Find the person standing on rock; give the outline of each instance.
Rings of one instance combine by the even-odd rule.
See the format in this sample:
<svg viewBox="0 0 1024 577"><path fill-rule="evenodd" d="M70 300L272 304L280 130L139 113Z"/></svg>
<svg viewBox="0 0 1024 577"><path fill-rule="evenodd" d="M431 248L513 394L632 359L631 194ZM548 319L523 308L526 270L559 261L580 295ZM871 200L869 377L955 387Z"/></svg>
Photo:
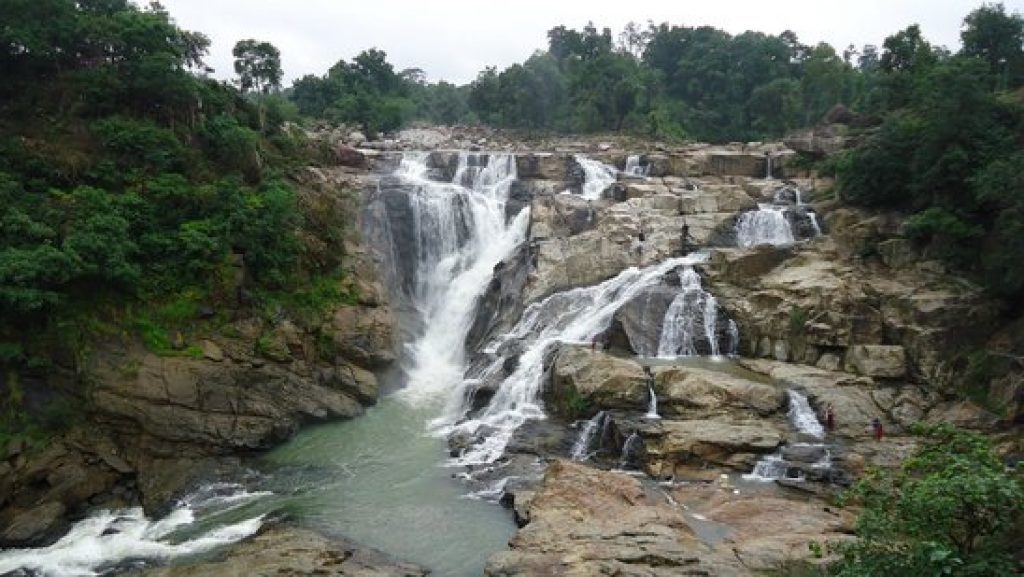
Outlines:
<svg viewBox="0 0 1024 577"><path fill-rule="evenodd" d="M876 441L881 441L883 437L884 433L882 423L878 417L874 417L871 423L874 436Z"/></svg>
<svg viewBox="0 0 1024 577"><path fill-rule="evenodd" d="M835 426L835 418L833 406L830 402L826 407L825 414L825 420L826 430L830 432L834 430Z"/></svg>
<svg viewBox="0 0 1024 577"><path fill-rule="evenodd" d="M690 239L689 227L684 217L682 221L681 230L681 239L682 255L686 255L689 251L689 247L691 246Z"/></svg>

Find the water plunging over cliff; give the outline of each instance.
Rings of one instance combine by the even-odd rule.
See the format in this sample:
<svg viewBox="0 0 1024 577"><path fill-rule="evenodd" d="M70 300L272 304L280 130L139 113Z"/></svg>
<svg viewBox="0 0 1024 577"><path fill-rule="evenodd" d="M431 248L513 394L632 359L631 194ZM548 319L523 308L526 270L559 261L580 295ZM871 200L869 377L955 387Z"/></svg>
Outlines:
<svg viewBox="0 0 1024 577"><path fill-rule="evenodd" d="M686 267L680 274L681 291L670 304L664 318L658 346L657 357L670 358L681 356L692 356L700 354L698 346L702 337L710 348L707 352L713 356L719 356L719 348L717 332L717 301L711 294L703 290L700 277L692 267Z"/></svg>
<svg viewBox="0 0 1024 577"><path fill-rule="evenodd" d="M740 247L747 248L762 244L781 246L792 244L795 240L790 224L785 215L786 207L762 203L757 210L745 212L737 219L736 230L737 243Z"/></svg>
<svg viewBox="0 0 1024 577"><path fill-rule="evenodd" d="M628 155L626 163L623 172L625 175L633 177L647 177L649 167L641 165L641 155Z"/></svg>
<svg viewBox="0 0 1024 577"><path fill-rule="evenodd" d="M617 172L615 168L601 162L582 155L575 155L574 159L584 172L585 178L582 187L581 197L590 200L596 200L600 199L603 192L617 180Z"/></svg>
<svg viewBox="0 0 1024 577"><path fill-rule="evenodd" d="M674 258L644 269L628 268L615 277L597 285L560 292L530 306L513 329L488 346L489 350L500 351L515 342L514 350L520 351L516 369L500 382L497 392L480 414L464 422L447 421L448 430L463 431L483 437L482 442L468 449L456 462L463 464L491 463L501 456L513 432L527 420L543 418L544 414L539 397L546 353L557 343L588 343L608 326L616 311L642 291L660 282L664 276L675 268L689 266L706 259L706 255L696 254L681 258ZM485 381L501 377L509 356L497 355L478 377ZM470 407L463 406L462 414L468 413Z"/></svg>

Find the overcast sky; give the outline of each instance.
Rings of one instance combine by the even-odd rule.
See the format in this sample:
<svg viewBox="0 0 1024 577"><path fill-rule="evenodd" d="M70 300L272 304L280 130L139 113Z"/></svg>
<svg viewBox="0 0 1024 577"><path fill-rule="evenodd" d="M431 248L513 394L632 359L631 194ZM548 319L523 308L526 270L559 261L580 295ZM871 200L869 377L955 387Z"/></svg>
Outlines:
<svg viewBox="0 0 1024 577"><path fill-rule="evenodd" d="M785 0L763 1L731 0L623 0L616 2L601 0L517 0L513 2L470 0L162 0L182 28L204 32L213 40L208 64L215 68L217 78L232 77L231 48L238 39L253 38L270 41L281 50L286 86L304 74L322 74L339 59L349 60L364 48L383 48L397 70L414 67L423 69L431 81L442 79L462 84L471 81L484 66L495 65L501 68L526 59L534 50L546 47L546 31L559 24L578 29L592 21L599 28L610 27L616 35L629 20L644 24L649 20L687 26L711 25L735 34L748 30L777 34L791 28L806 45L826 41L841 51L846 45L880 44L886 36L916 22L930 41L956 50L963 16L981 4L981 0ZM1009 11L1024 12L1024 0L1009 0L1004 3Z"/></svg>

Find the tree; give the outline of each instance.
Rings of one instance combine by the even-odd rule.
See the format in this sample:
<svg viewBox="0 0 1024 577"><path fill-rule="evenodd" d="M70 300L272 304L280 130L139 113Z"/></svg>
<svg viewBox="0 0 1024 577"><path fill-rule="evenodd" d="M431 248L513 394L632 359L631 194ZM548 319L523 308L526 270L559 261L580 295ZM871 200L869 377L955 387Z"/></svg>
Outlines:
<svg viewBox="0 0 1024 577"><path fill-rule="evenodd" d="M239 77L239 86L243 92L248 92L254 89L259 92L264 94L272 90L279 89L282 77L280 54L277 48L268 42L251 39L237 41L232 51L234 58L234 71Z"/></svg>
<svg viewBox="0 0 1024 577"><path fill-rule="evenodd" d="M987 62L993 77L997 79L997 86L1004 89L1019 86L1024 80L1024 17L1017 13L1007 14L1002 3L983 5L970 13L964 20L964 28L960 35L963 44L962 55L980 58Z"/></svg>
<svg viewBox="0 0 1024 577"><path fill-rule="evenodd" d="M990 442L979 434L961 431L947 425L918 430L924 437L923 445L894 474L871 470L846 498L864 506L856 527L858 541L838 547L843 556L828 572L841 577L862 577L883 575L924 576L942 575L959 576L1015 576L1020 568L1014 561L1015 538L1024 526L1024 477L1019 467L1015 470L1008 469L993 451Z"/></svg>

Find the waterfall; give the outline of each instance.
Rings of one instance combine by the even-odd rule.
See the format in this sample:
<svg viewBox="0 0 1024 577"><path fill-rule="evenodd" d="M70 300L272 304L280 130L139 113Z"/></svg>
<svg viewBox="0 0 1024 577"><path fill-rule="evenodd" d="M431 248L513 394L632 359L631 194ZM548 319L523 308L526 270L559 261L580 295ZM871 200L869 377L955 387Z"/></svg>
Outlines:
<svg viewBox="0 0 1024 577"><path fill-rule="evenodd" d="M730 319L728 323L729 347L729 356L734 356L738 355L739 341L740 337L738 325L734 320Z"/></svg>
<svg viewBox="0 0 1024 577"><path fill-rule="evenodd" d="M810 220L812 226L814 231L815 237L819 237L823 234L817 219L816 213L812 211L807 211L807 215Z"/></svg>
<svg viewBox="0 0 1024 577"><path fill-rule="evenodd" d="M458 413L436 421L434 426L442 432L463 431L483 438L482 442L467 450L456 462L462 464L490 463L501 456L513 432L527 420L543 418L544 414L539 394L544 372L544 360L549 350L558 343L590 343L593 338L608 327L616 311L646 289L659 283L663 276L677 267L690 265L706 260L707 254L697 253L686 257L670 259L645 269L628 268L615 277L597 285L559 292L529 306L516 326L496 343L486 346L487 350L500 351L503 343L518 341L519 361L513 372L502 380L490 403L474 418L458 422L472 408L464 405ZM498 356L475 377L485 380L498 379L504 374L505 358Z"/></svg>
<svg viewBox="0 0 1024 577"><path fill-rule="evenodd" d="M700 277L693 268L688 266L680 272L681 291L673 300L666 311L662 325L662 331L659 339L657 357L672 358L679 356L694 356L700 354L698 348L700 327L694 326L700 321L703 325L703 337L708 343L708 352L715 357L719 354L717 334L717 301L713 296L702 289Z"/></svg>
<svg viewBox="0 0 1024 577"><path fill-rule="evenodd" d="M596 200L600 199L604 191L616 181L617 177L617 172L615 168L601 162L582 155L574 155L574 159L577 163L584 171L585 179L582 186L582 197L588 200Z"/></svg>
<svg viewBox="0 0 1024 577"><path fill-rule="evenodd" d="M788 389L787 394L789 402L789 408L787 416L792 426L799 432L810 436L820 440L825 438L825 434L824 427L818 420L806 397L802 394L792 389Z"/></svg>
<svg viewBox="0 0 1024 577"><path fill-rule="evenodd" d="M805 395L793 389L786 390L789 406L787 416L792 428L801 434L817 439L817 443L798 443L790 446L797 448L805 448L820 449L823 455L821 459L802 468L785 460L785 447L773 454L765 455L756 463L752 472L743 476L749 480L768 481L783 479L803 480L805 472L809 469L820 473L831 468L831 454L822 442L825 437L825 429L818 420ZM794 475L789 474L791 469L796 469Z"/></svg>
<svg viewBox="0 0 1024 577"><path fill-rule="evenodd" d="M628 176L635 177L646 177L648 173L649 167L642 166L640 162L640 155L633 154L628 156L623 173Z"/></svg>
<svg viewBox="0 0 1024 577"><path fill-rule="evenodd" d="M737 244L741 247L748 248L762 244L770 244L776 246L781 246L793 244L795 240L789 221L785 218L785 207L768 204L760 204L757 210L743 213L739 218L736 225Z"/></svg>
<svg viewBox="0 0 1024 577"><path fill-rule="evenodd" d="M653 378L651 382L648 383L649 395L649 401L647 413L645 414L645 418L652 419L659 419L661 418L657 410L657 397L653 385Z"/></svg>
<svg viewBox="0 0 1024 577"><path fill-rule="evenodd" d="M446 393L455 396L465 370L465 337L471 325L477 302L491 280L493 268L525 239L528 210L523 210L506 225L505 209L510 187L516 176L514 157L510 154L487 154L459 153L457 168L451 182L438 182L428 179L427 154L405 154L395 175L409 187L408 200L412 215L417 259L411 299L423 332L408 346L404 365L408 378L402 396L415 402L436 399Z"/></svg>
<svg viewBox="0 0 1024 577"><path fill-rule="evenodd" d="M623 444L619 465L620 469L636 468L641 457L640 453L644 447L643 440L636 431L633 431Z"/></svg>
<svg viewBox="0 0 1024 577"><path fill-rule="evenodd" d="M584 425L570 452L571 459L578 461L584 461L590 458L595 451L600 449L601 439L603 438L608 419L607 415L604 411L600 411L588 421Z"/></svg>
<svg viewBox="0 0 1024 577"><path fill-rule="evenodd" d="M769 481L786 478L789 467L789 465L783 458L781 454L777 453L765 456L756 463L752 472L743 476L748 480Z"/></svg>
<svg viewBox="0 0 1024 577"><path fill-rule="evenodd" d="M765 157L766 159L766 171L765 180L773 180L773 160L770 154L766 153Z"/></svg>
<svg viewBox="0 0 1024 577"><path fill-rule="evenodd" d="M52 545L40 548L12 549L0 552L0 574L19 574L18 569L41 575L97 575L124 561L145 559L162 561L199 554L221 546L239 541L256 533L264 523L262 515L227 524L215 525L211 523L217 514L268 494L264 492L250 493L237 484L217 483L205 486L178 502L164 518L156 521L146 518L141 507L127 509L97 511L74 525L69 532ZM200 534L181 539L179 532L200 528Z"/></svg>

